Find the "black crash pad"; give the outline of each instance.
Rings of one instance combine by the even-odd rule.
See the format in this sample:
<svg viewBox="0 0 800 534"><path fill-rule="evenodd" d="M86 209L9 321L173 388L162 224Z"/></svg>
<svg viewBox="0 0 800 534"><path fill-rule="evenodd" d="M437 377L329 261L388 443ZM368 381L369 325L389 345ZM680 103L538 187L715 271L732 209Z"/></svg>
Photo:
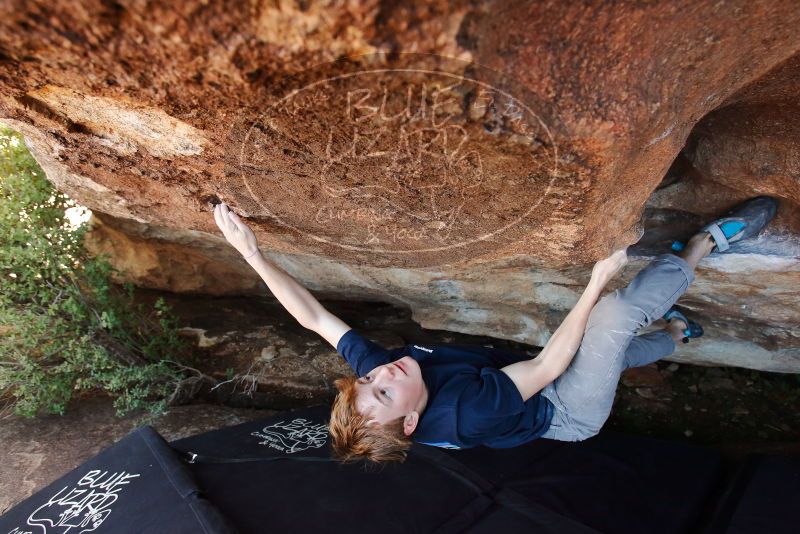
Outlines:
<svg viewBox="0 0 800 534"><path fill-rule="evenodd" d="M463 523L478 532L481 524L503 524L506 532L527 531L535 526L539 532L571 530L575 531L675 533L691 531L717 480L721 463L718 453L707 449L604 431L598 436L582 442L569 443L540 439L512 449L489 449L447 450L415 444L405 464L385 467L379 472L367 472L360 464L343 466L333 463L284 460L240 463L197 463L193 469L209 498L244 532L257 532L266 526L321 532L374 532L378 524L382 532L444 532ZM214 457L243 458L328 458L330 453L325 424L330 410L324 406L285 413L270 419L246 423L173 442L175 448Z"/></svg>
<svg viewBox="0 0 800 534"><path fill-rule="evenodd" d="M201 495L186 464L161 436L149 425L137 429L121 440L19 504L0 517L0 532L4 534L73 534L89 532L108 533L196 534L201 533L225 533L234 532L227 520Z"/></svg>
<svg viewBox="0 0 800 534"><path fill-rule="evenodd" d="M749 456L740 466L734 479L728 486L718 504L714 519L708 530L709 534L793 534L800 531L800 458L757 455Z"/></svg>
<svg viewBox="0 0 800 534"><path fill-rule="evenodd" d="M718 453L697 447L605 431L585 442L567 443L542 439L511 449L450 450L414 444L405 463L370 470L363 464L342 465L331 459L326 424L330 408L322 406L289 412L167 443L149 426L143 426L0 517L0 533L194 533L337 532L513 533L517 532L570 533L794 532L800 507L800 460L771 458L750 459L727 489L722 488L722 464ZM710 528L704 510L716 510Z"/></svg>

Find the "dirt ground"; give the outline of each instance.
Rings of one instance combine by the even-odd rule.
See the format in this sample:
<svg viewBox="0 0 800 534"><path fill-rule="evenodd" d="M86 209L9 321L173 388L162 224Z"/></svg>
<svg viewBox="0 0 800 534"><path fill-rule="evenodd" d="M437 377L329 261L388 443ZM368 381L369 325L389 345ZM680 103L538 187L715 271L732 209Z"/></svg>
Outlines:
<svg viewBox="0 0 800 534"><path fill-rule="evenodd" d="M662 438L711 446L727 452L784 452L788 454L800 454L800 375L768 373L738 368L704 367L671 363L662 361L642 368L629 370L623 376L611 417L606 426L611 429Z"/></svg>

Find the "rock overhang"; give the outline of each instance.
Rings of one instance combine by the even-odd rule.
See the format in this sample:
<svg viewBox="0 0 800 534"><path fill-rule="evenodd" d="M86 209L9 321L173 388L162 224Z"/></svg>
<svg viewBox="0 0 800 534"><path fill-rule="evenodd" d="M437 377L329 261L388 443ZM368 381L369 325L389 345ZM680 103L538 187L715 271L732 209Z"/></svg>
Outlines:
<svg viewBox="0 0 800 534"><path fill-rule="evenodd" d="M796 250L779 237L797 235L798 226L796 98L800 16L789 2L749 2L732 9L711 1L640 6L591 3L466 2L254 5L254 11L234 10L227 3L172 5L167 2L76 10L73 3L9 2L0 7L0 116L24 133L51 180L77 200L102 213L167 229L158 235L216 234L208 200L223 199L248 218L265 249L290 255L318 255L348 265L400 270L468 268L478 276L491 276L488 267L578 272L616 247L633 244L646 231L639 247L651 254L691 231L691 221L704 221L750 195L771 194L781 199L780 215L766 235L773 248L739 261L773 277L791 299ZM354 68L360 71L411 68L460 76L512 94L484 101L473 87L462 84L442 116L458 117L471 144L453 160L452 144L435 142L445 136L434 122L430 137L399 135L403 123L386 126L389 160L372 154L376 169L364 171L364 152L347 153L354 130L340 107L317 103L310 114L283 117L268 139L283 137L280 150L264 159L282 177L267 183L285 194L274 199L244 183L231 154L231 139L263 120L263 110L295 90ZM336 198L345 189L352 195L339 210L345 217L318 221L320 197ZM528 133L514 130L515 101L528 106L544 127ZM453 242L413 248L414 241L434 240L419 229L475 241L469 246L445 248ZM539 203L528 219L513 226L517 233L475 240L522 214L532 200ZM408 185L389 199L355 195L356 188ZM771 309L788 334L798 329L787 309ZM373 286L371 296L395 293L402 277ZM361 223L401 212L408 218L370 228ZM210 288L196 272L187 288ZM710 286L697 307L720 298ZM305 152L294 150L287 132L301 139ZM326 142L331 130L340 135L331 154ZM540 343L553 326L544 321L536 337ZM362 87L381 97L380 85L373 81ZM427 213L414 210L422 198L432 207ZM388 250L369 240L396 240ZM218 247L218 236L201 246L207 251ZM425 153L424 163L416 168L408 162ZM425 300L405 299L420 309ZM303 165L308 153L318 165ZM372 142L375 130L360 131ZM492 309L489 300L474 308Z"/></svg>

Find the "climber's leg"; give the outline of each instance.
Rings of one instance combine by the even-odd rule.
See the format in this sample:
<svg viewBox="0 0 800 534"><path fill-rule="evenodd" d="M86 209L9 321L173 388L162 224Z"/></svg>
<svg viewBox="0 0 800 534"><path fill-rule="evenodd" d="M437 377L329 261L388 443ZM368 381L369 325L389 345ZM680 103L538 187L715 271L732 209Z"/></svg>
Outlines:
<svg viewBox="0 0 800 534"><path fill-rule="evenodd" d="M645 366L672 354L680 341L687 342L691 338L701 337L703 333L702 326L689 320L678 310L672 312L672 316L665 328L642 335L634 336L631 340L625 352L623 370L628 368ZM674 306L671 310L675 310Z"/></svg>
<svg viewBox="0 0 800 534"><path fill-rule="evenodd" d="M582 342L569 368L541 392L557 407L553 422L543 437L569 441L581 440L595 435L606 421L611 410L620 374L624 367L626 351L637 331L663 315L686 290L694 279L694 271L684 258L668 254L656 258L635 277L628 286L608 294L597 303L591 312Z"/></svg>
<svg viewBox="0 0 800 534"><path fill-rule="evenodd" d="M633 337L625 351L623 366L623 370L633 367L639 367L644 366L659 360L673 353L676 347L676 345L673 335L666 329L660 330Z"/></svg>
<svg viewBox="0 0 800 534"><path fill-rule="evenodd" d="M569 368L553 382L541 391L555 406L553 421L543 437L568 441L581 440L596 434L609 417L620 374L624 367L625 353L637 330L663 315L685 291L694 279L694 269L699 261L716 247L721 253L729 249L728 244L757 235L776 214L777 201L769 197L757 197L741 204L729 212L727 217L718 219L693 236L680 257L669 254L661 255L643 269L626 288L614 292L601 299L592 310L582 342Z"/></svg>

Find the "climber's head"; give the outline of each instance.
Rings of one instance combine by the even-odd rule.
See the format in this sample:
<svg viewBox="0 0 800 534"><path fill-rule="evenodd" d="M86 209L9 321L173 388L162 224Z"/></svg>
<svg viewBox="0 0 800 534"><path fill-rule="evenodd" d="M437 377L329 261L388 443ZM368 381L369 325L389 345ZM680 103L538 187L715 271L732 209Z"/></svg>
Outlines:
<svg viewBox="0 0 800 534"><path fill-rule="evenodd" d="M417 426L419 418L427 403L428 395L418 363L408 355L398 360L377 367L361 378L347 377L336 380L335 385L339 391L333 406L329 428L332 436L334 453L343 461L365 458L374 462L403 461L411 442L410 436Z"/></svg>

